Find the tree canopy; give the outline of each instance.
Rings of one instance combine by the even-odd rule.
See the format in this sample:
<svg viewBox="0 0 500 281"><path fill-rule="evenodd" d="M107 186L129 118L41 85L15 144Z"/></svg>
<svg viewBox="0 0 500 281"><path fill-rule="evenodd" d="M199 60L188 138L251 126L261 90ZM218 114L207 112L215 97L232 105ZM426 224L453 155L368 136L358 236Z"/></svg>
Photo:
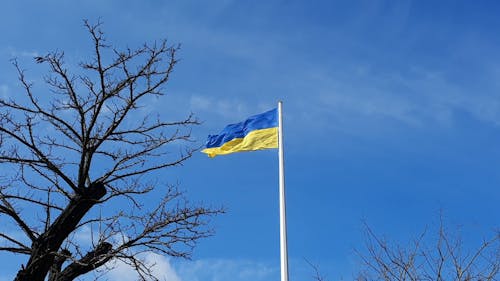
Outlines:
<svg viewBox="0 0 500 281"><path fill-rule="evenodd" d="M27 262L21 266L15 280L43 281L47 278L52 281L72 280L89 272L109 270L110 261L119 260L133 267L141 280L156 280L149 265L141 258L140 253L150 251L163 255L188 258L198 240L211 234L208 224L210 216L223 212L219 209L189 203L182 192L174 186L158 186L154 172L180 165L198 149L192 147L190 129L200 123L191 113L181 120L169 121L153 113L145 114L141 111L149 97L162 97L177 60L178 45L171 45L165 40L132 48L118 49L108 44L99 22L95 24L85 21L92 45L92 56L80 63L77 69L67 67L64 51L56 51L34 58L37 63L48 66L48 73L44 78L49 91L35 91L24 70L15 59L13 64L19 75L23 91L0 99L0 163L5 172L0 190L0 215L18 231L0 231L0 251L27 256ZM76 234L84 230L90 233L90 242L86 243ZM160 192L163 196L154 200Z"/></svg>

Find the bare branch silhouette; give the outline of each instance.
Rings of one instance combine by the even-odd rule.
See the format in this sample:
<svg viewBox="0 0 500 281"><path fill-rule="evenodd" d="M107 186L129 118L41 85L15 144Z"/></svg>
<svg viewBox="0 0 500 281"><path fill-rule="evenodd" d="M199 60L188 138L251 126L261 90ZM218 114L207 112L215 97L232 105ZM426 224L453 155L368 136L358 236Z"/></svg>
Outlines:
<svg viewBox="0 0 500 281"><path fill-rule="evenodd" d="M146 251L188 259L198 239L211 235L212 231L207 225L211 216L221 213L222 209L190 204L182 192L171 186L157 188L152 182L154 172L180 165L197 150L191 146L191 127L200 124L191 113L181 120L167 121L162 117L145 114L141 111L150 97L161 97L177 61L178 45L170 45L166 40L144 45L136 49L117 50L108 43L101 29L102 23L92 24L85 20L84 24L91 38L93 54L91 58L79 64L79 70L72 70L66 66L64 52L56 51L35 58L35 62L48 67L48 75L44 77L50 93L37 93L18 62L13 60L24 93L11 98L0 98L0 162L10 174L4 176L7 183L0 186L0 215L18 229L14 234L0 231L0 251L28 256L28 260L20 269L15 280L43 281L47 278L51 281L72 280L91 271L106 270L108 261L119 260L133 266L142 280L156 280L149 266L138 255ZM84 243L77 235L84 230L91 230L90 242Z"/></svg>
<svg viewBox="0 0 500 281"><path fill-rule="evenodd" d="M484 281L498 280L500 267L500 233L498 232L491 238L483 241L475 248L466 248L464 243L459 237L459 232L448 232L441 221L434 245L429 246L424 243L424 237L429 241L427 233L423 232L419 237L407 245L392 243L374 233L370 227L366 225L367 242L366 247L366 252L357 251L365 269L358 275L358 280L413 281L427 280Z"/></svg>

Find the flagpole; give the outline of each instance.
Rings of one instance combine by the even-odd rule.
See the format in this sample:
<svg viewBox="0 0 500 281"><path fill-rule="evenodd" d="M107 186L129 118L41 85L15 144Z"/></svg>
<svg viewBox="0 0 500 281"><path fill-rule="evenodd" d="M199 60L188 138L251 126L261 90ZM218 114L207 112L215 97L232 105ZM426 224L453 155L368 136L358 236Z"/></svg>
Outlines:
<svg viewBox="0 0 500 281"><path fill-rule="evenodd" d="M286 217L285 192L284 163L283 135L282 103L282 101L278 101L278 108L279 124L278 129L279 151L279 189L280 211L280 254L281 276L281 281L288 281L288 265L287 242Z"/></svg>

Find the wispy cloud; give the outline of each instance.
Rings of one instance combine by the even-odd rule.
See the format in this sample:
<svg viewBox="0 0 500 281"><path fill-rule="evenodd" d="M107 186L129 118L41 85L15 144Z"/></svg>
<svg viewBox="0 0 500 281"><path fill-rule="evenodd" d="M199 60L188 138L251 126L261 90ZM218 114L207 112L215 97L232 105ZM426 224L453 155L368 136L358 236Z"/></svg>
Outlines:
<svg viewBox="0 0 500 281"><path fill-rule="evenodd" d="M0 281L10 281L12 280L14 276L9 276L5 275L7 276L0 276Z"/></svg>
<svg viewBox="0 0 500 281"><path fill-rule="evenodd" d="M240 101L234 100L220 99L213 97L197 95L193 95L190 99L190 105L194 112L202 112L215 114L227 118L237 118L242 116L246 114L248 110L246 105Z"/></svg>
<svg viewBox="0 0 500 281"><path fill-rule="evenodd" d="M222 118L235 121L263 111L268 110L274 106L264 102L260 102L257 100L252 103L245 102L244 100L238 99L231 100L229 99L198 95L192 95L190 99L190 107L195 112L199 112L203 114L208 114L215 115Z"/></svg>
<svg viewBox="0 0 500 281"><path fill-rule="evenodd" d="M271 102L279 97L285 100L287 120L302 122L323 119L322 126L341 126L350 130L364 130L364 124L372 125L374 121L380 126L390 126L395 122L410 127L441 126L447 127L457 125L457 116L464 113L478 120L500 125L500 106L497 93L500 87L492 82L485 86L456 84L457 79L448 75L453 71L451 54L444 59L445 63L438 66L417 59L418 52L414 57L407 57L408 48L416 48L420 41L426 39L427 29L413 31L417 39L412 40L402 35L411 6L410 0L396 5L378 28L384 28L382 42L393 42L395 36L404 40L404 44L394 46L378 45L372 47L382 52L373 58L360 60L356 55L369 53L365 44L357 44L366 39L362 35L368 19L378 22L385 6L373 4L367 6L357 19L347 23L345 30L327 30L320 27L309 27L310 33L301 33L299 29L289 33L277 33L272 30L256 33L240 31L229 27L221 28L208 25L201 28L194 23L182 22L181 27L187 31L181 34L181 40L188 46L202 46L204 56L207 52L226 59L234 59L246 70L233 69L244 74L231 76L234 87L241 89L238 96L233 98L229 93L205 93L191 96L190 103L194 113L213 114L224 118L237 120L255 112L260 101ZM482 70L492 78L497 76L499 67L492 65L481 65ZM450 46L462 56L471 56L472 48ZM328 48L328 52L315 46L313 42L325 44L334 43L334 47ZM252 97L246 97L243 88L254 93ZM383 64L379 61L388 56L392 61ZM349 37L347 33L357 33L360 37ZM394 51L396 56L388 55Z"/></svg>
<svg viewBox="0 0 500 281"><path fill-rule="evenodd" d="M92 229L89 226L85 225L77 230L73 235L73 238L77 244L87 247L91 246L92 244L96 242L96 237L93 237Z"/></svg>
<svg viewBox="0 0 500 281"><path fill-rule="evenodd" d="M28 50L16 49L12 47L7 47L3 49L3 51L1 52L14 58L19 57L27 57L31 58L34 57L39 56L39 52L35 50Z"/></svg>
<svg viewBox="0 0 500 281"><path fill-rule="evenodd" d="M279 269L271 265L266 263L247 260L215 259L206 259L183 263L178 266L178 272L182 279L182 280L197 281L250 281L265 281L279 278Z"/></svg>
<svg viewBox="0 0 500 281"><path fill-rule="evenodd" d="M459 120L464 114L479 121L500 125L500 117L499 86L492 83L488 85L482 84L460 84L449 78L446 72L420 67L411 68L403 72L399 72L395 70L380 70L374 69L369 66L357 66L353 64L342 69L343 73L339 74L337 70L327 69L313 65L309 66L307 73L297 85L295 89L296 93L291 95L288 101L292 104L293 114L287 120L293 119L292 125L299 125L304 123L315 124L324 128L333 128L352 131L364 131L367 126L390 127L396 122L408 128L434 126L447 127L458 126ZM299 74L291 72L290 76L298 78ZM306 97L296 94L301 92L307 92ZM484 71L495 71L492 69Z"/></svg>
<svg viewBox="0 0 500 281"><path fill-rule="evenodd" d="M1 84L0 87L0 96L3 98L5 98L9 97L9 89L8 85L4 84Z"/></svg>
<svg viewBox="0 0 500 281"><path fill-rule="evenodd" d="M202 259L193 261L179 260L175 261L169 258L153 253L147 253L140 256L150 267L154 276L159 280L164 281L258 281L279 280L279 267L267 263L251 260L225 259ZM116 261L109 264L112 269L103 275L99 275L110 281L134 281L138 278L137 274L132 267L121 261ZM98 273L92 273L83 280L93 280L93 274L100 274Z"/></svg>
<svg viewBox="0 0 500 281"><path fill-rule="evenodd" d="M169 258L153 253L142 254L139 258L142 258L150 267L154 276L159 280L164 281L182 281L173 267L171 266ZM109 280L115 281L133 281L138 280L138 276L132 267L121 261L117 261L112 263L113 269L106 274Z"/></svg>
<svg viewBox="0 0 500 281"><path fill-rule="evenodd" d="M36 51L14 51L10 54L15 57L34 57L39 56L39 53Z"/></svg>

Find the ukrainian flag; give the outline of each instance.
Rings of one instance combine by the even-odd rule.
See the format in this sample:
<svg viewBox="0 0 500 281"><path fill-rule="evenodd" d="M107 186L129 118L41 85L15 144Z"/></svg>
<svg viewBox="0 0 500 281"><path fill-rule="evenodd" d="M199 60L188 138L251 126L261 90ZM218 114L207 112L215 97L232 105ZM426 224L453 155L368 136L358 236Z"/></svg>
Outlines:
<svg viewBox="0 0 500 281"><path fill-rule="evenodd" d="M269 111L253 116L242 122L226 126L219 135L209 135L206 145L206 148L201 152L208 154L209 157L214 157L218 155L223 155L236 152L260 150L274 148L278 148L278 109L274 109Z"/></svg>

